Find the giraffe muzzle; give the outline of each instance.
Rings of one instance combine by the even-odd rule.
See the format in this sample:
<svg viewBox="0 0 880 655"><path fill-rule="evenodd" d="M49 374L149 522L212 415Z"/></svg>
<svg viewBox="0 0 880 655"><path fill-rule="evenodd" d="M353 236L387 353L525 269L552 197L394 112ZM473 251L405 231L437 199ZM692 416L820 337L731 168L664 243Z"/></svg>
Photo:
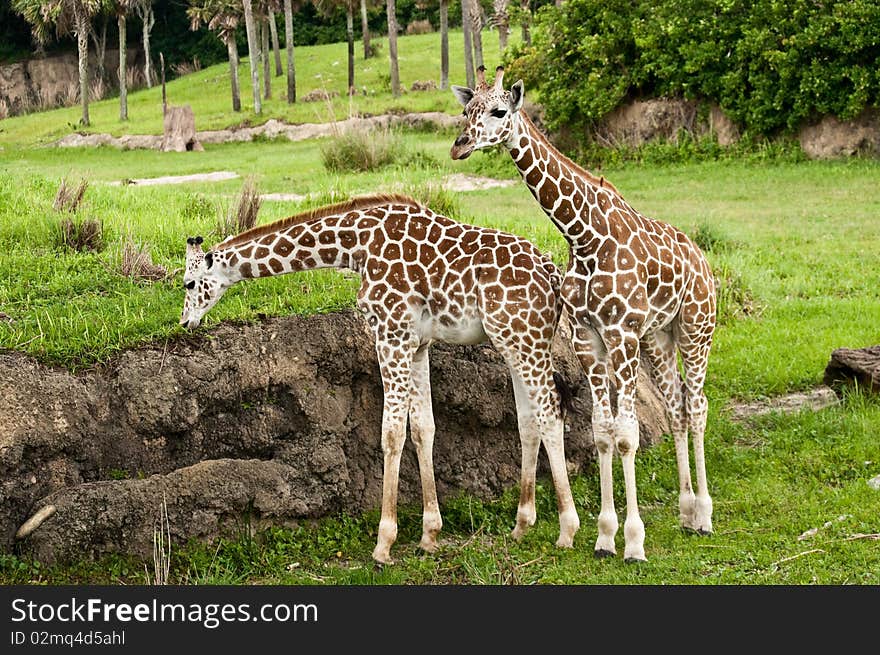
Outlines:
<svg viewBox="0 0 880 655"><path fill-rule="evenodd" d="M468 135L462 133L455 141L450 152L450 155L453 160L463 160L470 156L474 150L474 146L472 141Z"/></svg>

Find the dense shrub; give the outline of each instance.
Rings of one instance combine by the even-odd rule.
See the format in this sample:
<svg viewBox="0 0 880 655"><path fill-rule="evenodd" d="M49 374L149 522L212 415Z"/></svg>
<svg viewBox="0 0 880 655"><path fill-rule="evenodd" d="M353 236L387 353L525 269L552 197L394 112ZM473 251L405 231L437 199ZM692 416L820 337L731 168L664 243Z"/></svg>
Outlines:
<svg viewBox="0 0 880 655"><path fill-rule="evenodd" d="M569 0L560 8L548 4L538 12L532 48L519 47L509 55L512 73L526 79L527 88L539 91L551 126L592 124L631 96L666 95L713 100L748 133L770 135L793 130L804 121L829 113L848 120L867 107L880 105L880 3L876 0L783 1L777 0Z"/></svg>

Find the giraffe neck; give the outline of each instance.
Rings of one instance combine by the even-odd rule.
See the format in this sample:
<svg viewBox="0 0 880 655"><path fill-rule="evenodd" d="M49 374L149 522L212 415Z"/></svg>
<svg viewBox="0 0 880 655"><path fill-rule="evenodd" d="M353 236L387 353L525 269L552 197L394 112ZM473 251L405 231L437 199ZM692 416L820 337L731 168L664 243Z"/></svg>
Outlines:
<svg viewBox="0 0 880 655"><path fill-rule="evenodd" d="M616 189L603 178L598 178L572 161L553 146L531 121L525 113L521 111L506 145L526 184L547 215L570 243L575 246L590 242L597 236L606 237L610 230L609 223L604 217L617 195Z"/></svg>
<svg viewBox="0 0 880 655"><path fill-rule="evenodd" d="M299 223L240 242L227 245L219 244L214 256L223 260L230 272L230 277L236 280L271 276L322 268L347 268L359 273L366 257L366 244L370 239L362 238L362 234L373 229L378 221L367 217L359 219L334 215Z"/></svg>

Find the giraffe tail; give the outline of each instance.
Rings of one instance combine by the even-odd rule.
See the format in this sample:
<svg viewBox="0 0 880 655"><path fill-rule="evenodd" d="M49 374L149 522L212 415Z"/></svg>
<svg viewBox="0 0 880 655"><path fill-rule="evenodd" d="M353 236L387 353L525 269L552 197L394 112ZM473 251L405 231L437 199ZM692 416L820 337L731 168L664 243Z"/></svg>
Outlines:
<svg viewBox="0 0 880 655"><path fill-rule="evenodd" d="M574 390L564 375L557 371L553 371L553 379L555 384L560 398L560 409L563 415L567 413L578 413L579 409L575 401L576 395Z"/></svg>

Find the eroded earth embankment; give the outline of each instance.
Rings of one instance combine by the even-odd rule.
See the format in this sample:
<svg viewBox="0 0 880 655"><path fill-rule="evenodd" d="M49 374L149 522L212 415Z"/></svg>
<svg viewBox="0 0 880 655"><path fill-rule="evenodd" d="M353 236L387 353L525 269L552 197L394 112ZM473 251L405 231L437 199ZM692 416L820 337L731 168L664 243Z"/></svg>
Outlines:
<svg viewBox="0 0 880 655"><path fill-rule="evenodd" d="M101 555L106 552L151 553L154 526L164 497L173 540L210 539L239 527L245 514L253 525L286 524L339 511L357 512L380 505L382 472L381 437L382 388L371 337L361 316L351 311L318 316L277 318L250 325L223 324L205 333L127 351L95 370L80 374L44 365L19 352L0 355L0 548L30 553L47 562ZM436 345L431 350L433 402L437 428L434 461L440 500L463 491L490 498L519 481L520 454L515 406L508 369L492 347ZM593 459L588 390L575 358L560 335L555 346L556 366L574 382L583 411L567 417L566 454L571 472L581 470ZM668 427L657 391L643 371L638 394L643 441L656 440ZM421 502L415 451L408 441L401 469L401 502ZM19 540L15 534L30 517L51 505L51 515ZM541 454L541 472L546 475L546 461Z"/></svg>

